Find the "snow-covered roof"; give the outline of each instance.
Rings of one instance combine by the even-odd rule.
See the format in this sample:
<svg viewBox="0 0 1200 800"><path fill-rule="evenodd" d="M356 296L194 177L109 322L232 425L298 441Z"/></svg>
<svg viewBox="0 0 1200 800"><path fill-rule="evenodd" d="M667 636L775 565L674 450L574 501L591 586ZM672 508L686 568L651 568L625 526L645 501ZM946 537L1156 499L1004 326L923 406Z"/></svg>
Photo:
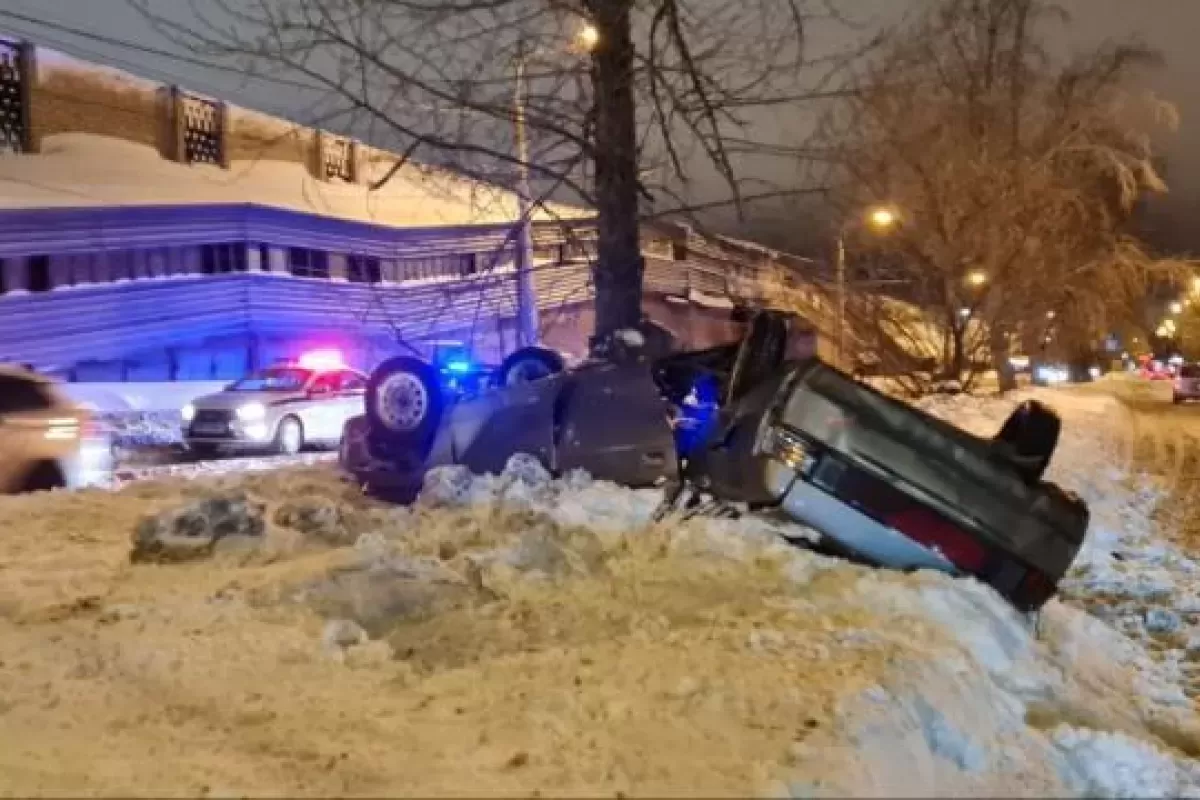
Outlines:
<svg viewBox="0 0 1200 800"><path fill-rule="evenodd" d="M513 193L442 172L427 171L417 166L403 168L379 189L372 192L366 184L382 177L390 165L377 161L364 165L363 184L332 183L315 180L303 164L265 159L232 162L227 170L208 165L186 165L161 158L154 148L125 140L82 133L65 133L44 138L40 153L0 157L0 209L59 207L172 205L250 203L399 228L497 224L517 219L517 198ZM587 210L569 206L555 206L535 212L535 220L582 219L592 216Z"/></svg>

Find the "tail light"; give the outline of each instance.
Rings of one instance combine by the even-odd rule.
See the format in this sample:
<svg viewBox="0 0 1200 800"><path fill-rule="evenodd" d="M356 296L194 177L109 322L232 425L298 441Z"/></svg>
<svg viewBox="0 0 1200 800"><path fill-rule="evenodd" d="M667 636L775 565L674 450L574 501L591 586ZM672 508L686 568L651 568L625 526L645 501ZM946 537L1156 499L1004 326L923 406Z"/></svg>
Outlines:
<svg viewBox="0 0 1200 800"><path fill-rule="evenodd" d="M939 514L920 506L913 506L889 515L884 521L893 528L926 547L935 550L958 568L974 573L982 572L988 561L988 551L982 543Z"/></svg>
<svg viewBox="0 0 1200 800"><path fill-rule="evenodd" d="M80 420L74 417L63 417L59 418L52 418L46 421L46 429L44 435L47 440L53 440L57 441L77 439L81 433Z"/></svg>
<svg viewBox="0 0 1200 800"><path fill-rule="evenodd" d="M789 467L799 472L806 473L811 467L814 461L814 457L806 443L800 436L784 427L776 426L771 426L764 431L757 445L757 452L781 461Z"/></svg>

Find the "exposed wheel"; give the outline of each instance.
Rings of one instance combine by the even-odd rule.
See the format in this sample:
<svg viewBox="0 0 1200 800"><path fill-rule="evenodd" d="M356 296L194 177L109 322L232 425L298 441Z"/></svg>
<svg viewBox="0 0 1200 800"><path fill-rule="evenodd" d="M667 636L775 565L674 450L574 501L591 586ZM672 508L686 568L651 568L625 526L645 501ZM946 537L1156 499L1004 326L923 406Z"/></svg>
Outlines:
<svg viewBox="0 0 1200 800"><path fill-rule="evenodd" d="M404 356L388 360L375 369L368 381L365 402L366 415L373 435L392 444L422 448L428 445L437 427L444 403L437 371L430 364L415 358Z"/></svg>
<svg viewBox="0 0 1200 800"><path fill-rule="evenodd" d="M532 346L519 349L505 358L495 374L495 383L500 386L509 386L539 380L565 371L564 359L556 352L547 348Z"/></svg>
<svg viewBox="0 0 1200 800"><path fill-rule="evenodd" d="M54 461L43 461L37 463L25 477L19 489L23 493L50 491L57 488L64 488L67 484L60 468Z"/></svg>
<svg viewBox="0 0 1200 800"><path fill-rule="evenodd" d="M300 420L292 416L287 416L281 420L277 428L274 441L274 451L281 455L296 455L304 447L304 431Z"/></svg>
<svg viewBox="0 0 1200 800"><path fill-rule="evenodd" d="M1008 446L1008 455L1026 481L1032 483L1039 481L1047 468L1057 445L1061 429L1061 419L1051 408L1035 400L1029 400L1017 406L994 439Z"/></svg>

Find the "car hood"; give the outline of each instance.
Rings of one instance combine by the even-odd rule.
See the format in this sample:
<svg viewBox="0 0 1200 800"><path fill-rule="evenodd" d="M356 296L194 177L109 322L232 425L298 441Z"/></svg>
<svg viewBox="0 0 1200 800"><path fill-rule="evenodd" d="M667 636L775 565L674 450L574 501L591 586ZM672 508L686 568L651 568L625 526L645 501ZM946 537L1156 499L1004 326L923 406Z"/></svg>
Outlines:
<svg viewBox="0 0 1200 800"><path fill-rule="evenodd" d="M266 405L270 405L278 402L300 398L304 396L302 392L254 391L224 391L196 398L192 404L199 409L224 410L235 409L244 405L257 402Z"/></svg>

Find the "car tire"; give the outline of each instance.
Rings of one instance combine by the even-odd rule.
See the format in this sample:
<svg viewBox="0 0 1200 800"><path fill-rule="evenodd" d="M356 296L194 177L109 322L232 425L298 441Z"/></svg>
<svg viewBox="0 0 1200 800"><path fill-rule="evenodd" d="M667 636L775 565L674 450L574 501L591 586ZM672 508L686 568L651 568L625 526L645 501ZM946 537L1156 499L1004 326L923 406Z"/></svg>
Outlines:
<svg viewBox="0 0 1200 800"><path fill-rule="evenodd" d="M387 360L373 371L368 381L365 399L365 409L371 435L388 446L417 447L423 451L431 441L439 423L444 404L439 375L433 366L417 358L402 356Z"/></svg>
<svg viewBox="0 0 1200 800"><path fill-rule="evenodd" d="M23 493L50 491L61 488L65 488L66 484L65 478L59 465L52 461L41 461L34 465L22 482L19 491Z"/></svg>
<svg viewBox="0 0 1200 800"><path fill-rule="evenodd" d="M1061 431L1061 419L1053 409L1035 400L1027 400L1019 405L1010 415L994 439L1010 447L1009 457L1025 480L1031 484L1039 482L1048 467L1058 442Z"/></svg>
<svg viewBox="0 0 1200 800"><path fill-rule="evenodd" d="M550 349L536 346L531 346L519 349L508 356L496 371L493 382L498 386L510 386L542 379L563 372L565 368L565 362L560 354Z"/></svg>
<svg viewBox="0 0 1200 800"><path fill-rule="evenodd" d="M1177 394L1173 394L1172 402L1176 405L1179 405L1183 403L1183 398Z"/></svg>
<svg viewBox="0 0 1200 800"><path fill-rule="evenodd" d="M300 420L293 416L287 416L282 419L277 427L274 439L273 446L275 453L279 455L290 456L298 454L305 444L305 439L303 426Z"/></svg>

